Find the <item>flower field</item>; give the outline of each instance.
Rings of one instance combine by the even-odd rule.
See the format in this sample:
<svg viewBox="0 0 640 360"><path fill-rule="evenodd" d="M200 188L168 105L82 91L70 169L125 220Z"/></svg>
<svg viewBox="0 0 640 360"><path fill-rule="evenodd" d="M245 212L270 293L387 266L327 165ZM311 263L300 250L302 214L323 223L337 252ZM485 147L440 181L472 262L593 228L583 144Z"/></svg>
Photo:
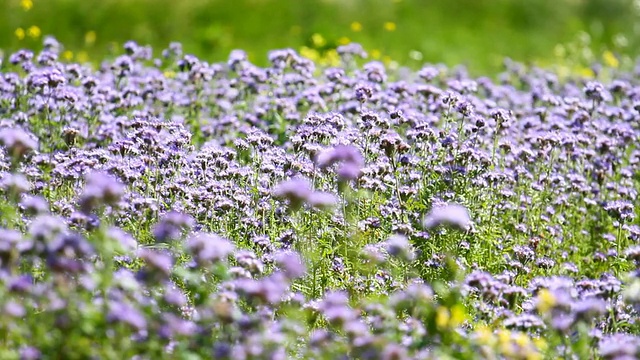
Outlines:
<svg viewBox="0 0 640 360"><path fill-rule="evenodd" d="M427 65L416 71L393 69L369 59L363 47L355 43L338 46L339 66L320 65L290 49L270 51L266 67L254 65L243 50L233 50L225 63L210 63L184 53L179 42L160 50L127 42L117 56L94 67L61 59L61 44L48 36L41 51L22 50L7 55L0 65L0 359L543 359L633 359L640 356L640 229L635 204L640 181L640 78L636 72L600 67L593 78L561 77L552 72L508 61L497 78L469 76L464 69Z"/></svg>

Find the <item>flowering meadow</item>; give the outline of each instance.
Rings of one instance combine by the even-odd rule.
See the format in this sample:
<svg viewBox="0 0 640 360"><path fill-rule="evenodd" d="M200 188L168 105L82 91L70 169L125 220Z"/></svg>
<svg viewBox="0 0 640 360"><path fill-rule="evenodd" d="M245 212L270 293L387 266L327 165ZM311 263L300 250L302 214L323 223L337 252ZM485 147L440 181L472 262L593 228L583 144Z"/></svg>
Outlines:
<svg viewBox="0 0 640 360"><path fill-rule="evenodd" d="M427 65L416 71L387 69L354 43L338 47L339 67L321 66L289 49L270 51L267 68L253 65L242 50L234 50L225 63L209 63L183 52L180 43L159 51L128 41L118 57L93 66L59 60L61 44L47 37L42 51L19 50L0 61L0 358L5 359L552 359L634 359L640 356L640 232L635 201L640 183L640 78L637 73L604 68L593 78L562 78L551 72L508 61L497 79L469 77L463 69Z"/></svg>

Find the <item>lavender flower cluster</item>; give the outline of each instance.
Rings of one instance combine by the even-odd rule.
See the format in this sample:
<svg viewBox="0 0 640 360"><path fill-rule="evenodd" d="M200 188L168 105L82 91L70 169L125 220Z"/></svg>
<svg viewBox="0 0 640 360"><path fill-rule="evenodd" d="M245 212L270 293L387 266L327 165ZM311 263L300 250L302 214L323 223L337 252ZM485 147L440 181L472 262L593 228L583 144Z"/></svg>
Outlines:
<svg viewBox="0 0 640 360"><path fill-rule="evenodd" d="M640 357L640 230L635 202L640 184L640 78L637 73L611 70L613 79L559 79L554 73L509 62L497 80L470 77L463 69L428 65L416 72L405 69L390 71L380 62L366 60L367 53L357 43L338 47L342 66L323 68L289 49L271 51L266 69L252 64L244 51L233 51L226 63L210 63L184 53L177 42L155 55L151 48L128 41L121 56L94 66L59 61L61 44L48 37L40 53L21 50L0 61L0 300L0 359L74 358L361 359L515 359L574 358L631 359Z"/></svg>

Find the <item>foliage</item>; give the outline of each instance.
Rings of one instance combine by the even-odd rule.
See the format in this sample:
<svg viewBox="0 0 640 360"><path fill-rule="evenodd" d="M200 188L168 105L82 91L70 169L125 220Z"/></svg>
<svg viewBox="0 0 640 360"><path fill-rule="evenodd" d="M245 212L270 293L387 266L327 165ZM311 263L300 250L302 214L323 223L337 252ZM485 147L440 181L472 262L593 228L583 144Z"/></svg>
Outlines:
<svg viewBox="0 0 640 360"><path fill-rule="evenodd" d="M232 49L246 49L251 61L262 66L267 65L266 53L271 49L291 47L317 62L335 63L338 59L335 47L354 41L363 44L374 60L382 60L387 66L401 65L419 69L424 62L454 65L464 64L475 75L499 73L504 56L520 62L542 64L556 63L557 46L579 41L579 32L591 39L587 47L597 63L606 49L619 58L638 56L638 29L630 25L639 22L638 9L633 0L602 0L580 1L531 0L527 1L505 0L482 1L472 0L353 0L343 1L251 0L217 1L126 0L92 1L68 0L9 0L0 3L0 46L6 53L28 47L39 51L40 37L47 34L54 36L67 46L65 56L76 61L97 63L109 55L115 55L124 42L130 39L157 48L165 47L172 41L181 41L186 52L210 61L223 61ZM578 65L589 68L595 60Z"/></svg>
<svg viewBox="0 0 640 360"><path fill-rule="evenodd" d="M0 312L0 358L195 358L240 359L283 358L444 359L634 358L639 352L638 306L640 299L637 195L640 125L640 79L626 68L605 67L591 78L558 74L508 61L497 83L486 77L472 78L461 67L425 66L416 72L394 71L375 61L367 61L363 47L354 43L338 47L339 67L321 66L290 49L270 51L266 68L252 64L243 50L232 51L226 62L210 63L184 53L178 42L154 56L151 48L127 41L121 54L97 68L60 59L63 47L54 38L46 38L41 53L21 50L7 57L0 68L0 170Z"/></svg>

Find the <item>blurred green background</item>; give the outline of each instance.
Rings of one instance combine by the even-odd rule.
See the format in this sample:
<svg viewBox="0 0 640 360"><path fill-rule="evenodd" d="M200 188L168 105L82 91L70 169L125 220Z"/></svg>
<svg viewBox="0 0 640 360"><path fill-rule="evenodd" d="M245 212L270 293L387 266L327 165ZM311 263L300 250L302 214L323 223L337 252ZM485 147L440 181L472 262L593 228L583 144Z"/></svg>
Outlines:
<svg viewBox="0 0 640 360"><path fill-rule="evenodd" d="M291 47L320 62L331 63L335 60L335 46L350 41L361 42L373 57L392 65L420 67L424 62L466 65L473 74L495 73L506 56L518 61L548 66L554 63L584 71L591 62L602 62L617 66L636 57L640 49L640 0L263 0L0 0L0 48L6 53L25 47L38 49L44 35L51 34L64 44L67 51L64 55L68 59L99 62L128 40L153 45L156 55L172 41L182 42L185 51L211 61L225 61L231 49L240 48L246 50L254 62L264 65L269 49Z"/></svg>

